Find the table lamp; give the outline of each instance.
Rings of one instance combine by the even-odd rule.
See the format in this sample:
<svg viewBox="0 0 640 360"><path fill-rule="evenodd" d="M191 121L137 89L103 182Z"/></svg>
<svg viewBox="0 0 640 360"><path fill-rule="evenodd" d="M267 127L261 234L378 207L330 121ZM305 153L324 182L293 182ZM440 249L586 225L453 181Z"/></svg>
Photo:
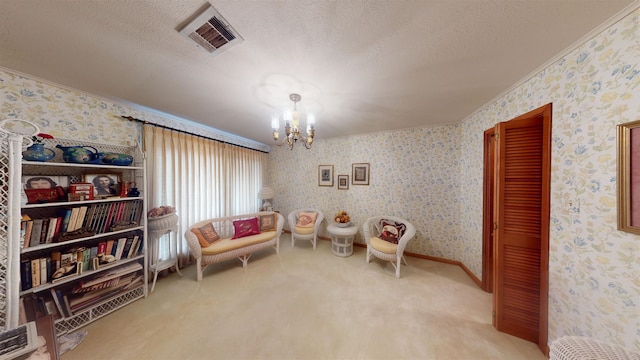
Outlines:
<svg viewBox="0 0 640 360"><path fill-rule="evenodd" d="M271 207L272 205L269 201L269 200L274 198L275 194L272 188L268 186L265 186L259 191L258 196L262 201L263 199L262 209L266 211L267 207Z"/></svg>

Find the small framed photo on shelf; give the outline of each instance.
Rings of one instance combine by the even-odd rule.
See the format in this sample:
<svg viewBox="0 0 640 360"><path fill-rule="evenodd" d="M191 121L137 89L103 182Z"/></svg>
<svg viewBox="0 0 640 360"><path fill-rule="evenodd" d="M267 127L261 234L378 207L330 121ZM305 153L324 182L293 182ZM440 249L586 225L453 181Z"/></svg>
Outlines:
<svg viewBox="0 0 640 360"><path fill-rule="evenodd" d="M338 175L338 189L341 190L347 190L349 187L349 176L347 175Z"/></svg>
<svg viewBox="0 0 640 360"><path fill-rule="evenodd" d="M22 181L24 189L53 189L59 186L66 188L69 186L69 178L66 176L35 175L34 175L22 175Z"/></svg>
<svg viewBox="0 0 640 360"><path fill-rule="evenodd" d="M318 168L318 185L321 186L327 186L332 187L333 185L333 165L319 165Z"/></svg>
<svg viewBox="0 0 640 360"><path fill-rule="evenodd" d="M369 185L370 173L370 163L352 163L352 185Z"/></svg>
<svg viewBox="0 0 640 360"><path fill-rule="evenodd" d="M84 182L87 183L92 184L94 189L94 198L103 198L113 196L117 196L119 192L117 187L120 182L121 176L119 173L114 173L103 172L99 173L84 173Z"/></svg>

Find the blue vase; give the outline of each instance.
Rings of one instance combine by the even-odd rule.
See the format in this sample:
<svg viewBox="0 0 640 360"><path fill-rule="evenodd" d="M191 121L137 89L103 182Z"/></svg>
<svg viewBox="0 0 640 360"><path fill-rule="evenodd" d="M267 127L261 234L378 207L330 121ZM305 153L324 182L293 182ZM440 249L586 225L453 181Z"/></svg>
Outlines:
<svg viewBox="0 0 640 360"><path fill-rule="evenodd" d="M29 161L36 161L45 162L50 160L55 157L55 152L51 149L44 147L44 144L37 143L28 147L22 154L23 159Z"/></svg>

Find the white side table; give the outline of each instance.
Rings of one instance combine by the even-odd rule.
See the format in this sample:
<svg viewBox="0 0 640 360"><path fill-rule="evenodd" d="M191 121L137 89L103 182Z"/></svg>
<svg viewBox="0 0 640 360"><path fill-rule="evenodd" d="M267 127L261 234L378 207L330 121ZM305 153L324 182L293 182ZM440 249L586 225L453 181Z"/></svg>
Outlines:
<svg viewBox="0 0 640 360"><path fill-rule="evenodd" d="M161 261L159 261L159 256L160 238L166 234L168 234L172 231L177 234L177 228L178 218L177 214L173 213L167 215L148 218L147 233L150 241L153 245L153 261L149 266L150 271L154 272L154 277L151 292L153 292L157 278L158 272L175 266L177 272L182 278L182 275L179 269L177 258L178 257L177 240L174 247L169 237L169 259Z"/></svg>
<svg viewBox="0 0 640 360"><path fill-rule="evenodd" d="M352 255L353 251L353 240L358 231L358 227L353 224L347 227L340 227L335 224L336 223L332 223L327 226L327 231L330 233L332 241L332 251L334 255L342 257L346 257Z"/></svg>

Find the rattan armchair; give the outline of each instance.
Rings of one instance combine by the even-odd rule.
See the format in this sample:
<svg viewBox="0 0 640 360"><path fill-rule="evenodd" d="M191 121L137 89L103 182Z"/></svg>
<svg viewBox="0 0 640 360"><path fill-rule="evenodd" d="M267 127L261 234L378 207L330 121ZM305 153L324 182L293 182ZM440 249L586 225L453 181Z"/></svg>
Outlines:
<svg viewBox="0 0 640 360"><path fill-rule="evenodd" d="M415 235L416 231L414 226L406 220L398 217L388 216L374 216L366 220L363 225L363 232L367 247L366 260L369 264L371 255L383 260L389 261L395 269L395 276L400 279L400 272L401 262L404 261L405 265L409 265L403 255L406 245ZM392 244L380 239L379 236L382 231L380 227L380 221L384 219L404 224L406 227L404 234L398 240L398 244Z"/></svg>
<svg viewBox="0 0 640 360"><path fill-rule="evenodd" d="M293 248L296 240L307 240L311 242L314 250L316 249L317 239L321 224L324 218L323 212L317 209L311 208L305 208L301 209L295 210L288 214L288 220L289 228L291 232L291 244ZM302 229L296 226L299 216L300 212L313 212L317 213L316 221L313 228L306 229Z"/></svg>

